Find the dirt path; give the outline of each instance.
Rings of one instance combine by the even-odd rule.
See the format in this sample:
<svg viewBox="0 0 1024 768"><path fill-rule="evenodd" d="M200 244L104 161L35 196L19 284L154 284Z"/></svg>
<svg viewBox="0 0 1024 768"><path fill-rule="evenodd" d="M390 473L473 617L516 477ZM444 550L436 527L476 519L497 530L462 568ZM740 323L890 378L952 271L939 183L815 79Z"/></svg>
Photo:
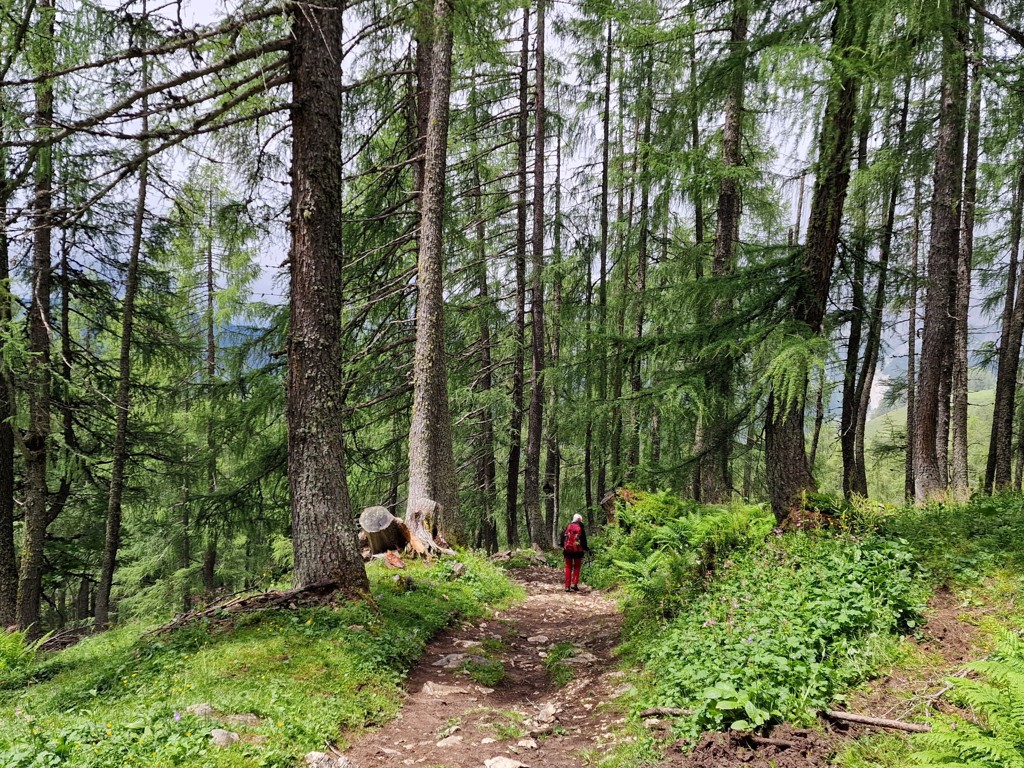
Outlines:
<svg viewBox="0 0 1024 768"><path fill-rule="evenodd" d="M398 718L377 731L360 739L345 754L358 768L421 765L436 768L482 768L490 762L492 768L512 768L518 764L539 768L578 768L585 750L601 755L622 715L607 704L625 687L622 672L615 671L612 652L620 637L621 617L611 599L584 586L581 593L564 593L559 572L551 568L532 567L512 571L512 577L528 591L527 601L489 620L442 634L428 648L425 658L411 673L407 683L408 697ZM565 643L573 644L576 655L565 662L573 677L565 686L556 685L543 660L555 647ZM467 662L485 665L498 661L505 669L505 678L491 688L473 681L460 667Z"/></svg>

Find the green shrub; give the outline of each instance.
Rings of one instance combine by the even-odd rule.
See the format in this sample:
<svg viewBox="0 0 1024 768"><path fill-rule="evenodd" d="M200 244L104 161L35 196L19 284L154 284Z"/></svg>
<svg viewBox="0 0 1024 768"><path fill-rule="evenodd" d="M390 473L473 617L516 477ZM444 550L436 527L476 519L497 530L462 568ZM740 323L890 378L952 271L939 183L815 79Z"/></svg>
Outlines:
<svg viewBox="0 0 1024 768"><path fill-rule="evenodd" d="M907 548L872 536L864 540L827 534L793 533L758 547L737 551L719 567L716 579L708 590L689 602L666 626L631 643L651 673L654 704L693 710L687 724L692 733L721 728L748 729L784 720L807 724L830 702L836 692L868 676L891 635L914 626L926 594Z"/></svg>
<svg viewBox="0 0 1024 768"><path fill-rule="evenodd" d="M963 584L975 583L996 567L1007 567L1024 571L1024 496L1006 494L992 497L977 496L970 505L958 506L939 504L907 509L886 519L882 527L883 533L905 540L920 563L938 583Z"/></svg>
<svg viewBox="0 0 1024 768"><path fill-rule="evenodd" d="M594 565L588 570L587 581L601 588L620 583L627 592L634 619L668 618L688 599L702 590L714 571L733 549L763 541L775 524L772 514L762 505L740 505L721 507L704 506L661 491L656 493L636 492L636 503L620 509L617 524L595 543Z"/></svg>

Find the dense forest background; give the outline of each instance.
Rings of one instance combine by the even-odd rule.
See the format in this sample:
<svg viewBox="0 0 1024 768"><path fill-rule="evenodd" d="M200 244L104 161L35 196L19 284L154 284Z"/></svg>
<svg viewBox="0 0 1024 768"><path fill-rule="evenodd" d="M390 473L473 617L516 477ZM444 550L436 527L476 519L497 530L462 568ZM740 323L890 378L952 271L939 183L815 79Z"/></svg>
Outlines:
<svg viewBox="0 0 1024 768"><path fill-rule="evenodd" d="M549 546L572 512L600 523L602 501L619 486L666 490L706 503L768 500L779 523L818 492L924 503L1021 486L1024 458L1019 366L1024 320L1021 237L1024 202L1024 7L1019 2L870 0L517 3L500 0L230 3L217 10L143 0L114 4L5 0L0 5L0 282L0 625L47 627L186 609L212 596L281 582L365 584L354 522L361 508L381 504L400 516L424 499L436 546Z"/></svg>

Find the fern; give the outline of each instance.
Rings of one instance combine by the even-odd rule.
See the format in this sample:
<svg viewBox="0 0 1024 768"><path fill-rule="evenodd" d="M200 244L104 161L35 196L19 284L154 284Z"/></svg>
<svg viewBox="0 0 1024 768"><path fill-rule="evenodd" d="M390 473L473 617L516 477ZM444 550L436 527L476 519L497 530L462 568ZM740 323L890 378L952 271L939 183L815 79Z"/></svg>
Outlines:
<svg viewBox="0 0 1024 768"><path fill-rule="evenodd" d="M979 768L1024 768L1024 644L1018 636L1007 633L999 649L990 659L969 664L968 669L978 674L978 678L953 681L955 700L972 711L974 722L960 718L938 724L932 733L914 737L919 750L912 756L917 766L975 766Z"/></svg>

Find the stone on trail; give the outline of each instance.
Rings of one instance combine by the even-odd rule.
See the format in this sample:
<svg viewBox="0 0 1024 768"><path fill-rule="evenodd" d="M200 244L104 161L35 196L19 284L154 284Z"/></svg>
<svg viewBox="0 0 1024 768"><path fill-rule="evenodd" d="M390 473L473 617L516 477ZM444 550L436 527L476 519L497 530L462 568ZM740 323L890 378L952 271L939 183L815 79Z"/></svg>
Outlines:
<svg viewBox="0 0 1024 768"><path fill-rule="evenodd" d="M304 765L308 768L356 768L355 764L347 758L342 756L338 756L320 752L309 752L304 759Z"/></svg>
<svg viewBox="0 0 1024 768"><path fill-rule="evenodd" d="M421 692L425 695L437 697L443 697L451 695L464 694L468 693L467 689L455 686L449 686L427 681L422 687Z"/></svg>
<svg viewBox="0 0 1024 768"><path fill-rule="evenodd" d="M518 760L502 756L497 756L484 761L485 768L529 768L529 766Z"/></svg>
<svg viewBox="0 0 1024 768"><path fill-rule="evenodd" d="M537 635L532 637L527 638L528 642L532 644L538 644L547 643L549 640L548 636L544 635Z"/></svg>
<svg viewBox="0 0 1024 768"><path fill-rule="evenodd" d="M186 712L197 717L210 718L214 716L215 712L211 705L207 703L200 703L196 704L193 704L186 707Z"/></svg>
<svg viewBox="0 0 1024 768"><path fill-rule="evenodd" d="M435 746L438 748L446 748L458 746L463 741L463 737L458 735L451 735L437 742Z"/></svg>
<svg viewBox="0 0 1024 768"><path fill-rule="evenodd" d="M433 666L447 668L455 666L467 659L467 654L459 653L451 653L442 657L437 661L433 662Z"/></svg>
<svg viewBox="0 0 1024 768"><path fill-rule="evenodd" d="M218 747L227 747L240 740L239 734L219 728L211 730L210 735L213 744Z"/></svg>

